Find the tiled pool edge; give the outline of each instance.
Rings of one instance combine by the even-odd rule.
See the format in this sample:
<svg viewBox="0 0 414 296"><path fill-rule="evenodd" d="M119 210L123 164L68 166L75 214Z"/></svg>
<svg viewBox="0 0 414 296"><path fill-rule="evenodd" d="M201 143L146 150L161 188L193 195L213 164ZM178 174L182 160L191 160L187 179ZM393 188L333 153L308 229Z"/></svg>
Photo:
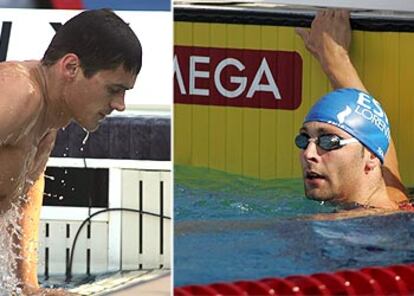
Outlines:
<svg viewBox="0 0 414 296"><path fill-rule="evenodd" d="M95 296L112 295L112 293L134 286L146 283L153 280L169 275L171 271L170 269L159 269L155 270L148 270L132 271L127 273L121 274L123 275L118 274L101 279L89 284L85 284L73 289L71 289L68 291L84 296L94 295Z"/></svg>

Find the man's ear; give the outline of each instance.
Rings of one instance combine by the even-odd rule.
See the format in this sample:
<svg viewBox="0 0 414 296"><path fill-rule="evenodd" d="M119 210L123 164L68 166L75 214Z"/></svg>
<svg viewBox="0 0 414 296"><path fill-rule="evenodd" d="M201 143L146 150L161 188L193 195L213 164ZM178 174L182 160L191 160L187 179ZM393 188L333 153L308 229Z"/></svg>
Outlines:
<svg viewBox="0 0 414 296"><path fill-rule="evenodd" d="M79 57L75 54L71 53L68 53L61 58L60 63L60 69L63 76L70 80L74 79L77 75L81 69L80 66L80 61Z"/></svg>
<svg viewBox="0 0 414 296"><path fill-rule="evenodd" d="M376 155L369 151L368 150L369 156L370 157L366 160L365 167L365 172L367 175L370 171L374 170L374 168L381 165L380 161L376 156Z"/></svg>

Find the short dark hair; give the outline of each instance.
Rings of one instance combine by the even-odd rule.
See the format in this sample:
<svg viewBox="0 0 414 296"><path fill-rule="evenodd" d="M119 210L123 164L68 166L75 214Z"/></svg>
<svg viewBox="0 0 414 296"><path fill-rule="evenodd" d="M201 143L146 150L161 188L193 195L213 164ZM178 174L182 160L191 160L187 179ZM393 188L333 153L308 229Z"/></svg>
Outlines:
<svg viewBox="0 0 414 296"><path fill-rule="evenodd" d="M59 28L54 36L41 61L43 65L49 66L54 64L67 53L73 53L78 56L85 76L89 78L99 71L114 69L123 64L125 71L139 73L141 68L142 60L142 50L141 45L137 37L129 25L109 9L93 10L85 11L72 18Z"/></svg>

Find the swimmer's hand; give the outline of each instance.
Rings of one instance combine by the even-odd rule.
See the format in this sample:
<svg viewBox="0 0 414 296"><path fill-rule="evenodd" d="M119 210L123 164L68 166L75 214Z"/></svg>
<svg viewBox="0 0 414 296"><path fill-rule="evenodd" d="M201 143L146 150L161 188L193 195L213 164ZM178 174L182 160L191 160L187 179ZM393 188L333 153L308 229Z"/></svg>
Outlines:
<svg viewBox="0 0 414 296"><path fill-rule="evenodd" d="M349 12L346 10L327 10L318 12L311 25L311 29L300 28L296 28L297 35L301 36L307 49L321 62L330 62L332 58L338 55L347 55L351 40L351 30L349 18Z"/></svg>
<svg viewBox="0 0 414 296"><path fill-rule="evenodd" d="M297 34L303 39L305 46L319 62L323 70L327 75L334 89L343 88L355 88L366 92L366 90L355 69L352 64L351 60L348 53L351 41L351 29L349 15L349 11L345 10L326 10L318 12L311 25L311 29L299 28L296 29Z"/></svg>

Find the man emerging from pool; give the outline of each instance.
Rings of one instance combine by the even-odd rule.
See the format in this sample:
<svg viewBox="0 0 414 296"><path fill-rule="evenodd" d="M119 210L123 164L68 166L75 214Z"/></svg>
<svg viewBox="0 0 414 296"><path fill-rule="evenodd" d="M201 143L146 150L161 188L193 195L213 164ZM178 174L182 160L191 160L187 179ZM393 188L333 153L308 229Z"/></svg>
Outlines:
<svg viewBox="0 0 414 296"><path fill-rule="evenodd" d="M21 217L17 222L18 231L14 230L15 252L20 257L14 265L12 271L21 285L22 292L10 291L8 295L37 293L40 291L37 280L36 259L40 209L42 204L44 182L43 173L55 140L57 130L65 126L73 120L89 131L94 131L105 117L114 110L121 111L125 109L124 99L125 91L133 87L141 66L141 44L130 27L110 10L102 9L82 12L64 24L56 33L41 61L5 62L0 65L0 217L6 217L10 211L17 211ZM43 296L47 291L43 290Z"/></svg>
<svg viewBox="0 0 414 296"><path fill-rule="evenodd" d="M390 136L390 129L387 116L379 102L367 93L349 57L348 53L351 37L351 32L348 12L341 10L329 10L318 13L313 22L310 30L304 29L297 29L298 34L302 37L307 48L318 60L336 90L321 98L311 109L307 115L295 141L296 145L301 149L300 156L303 172L306 196L314 200L325 201L350 209L357 208L396 209L408 201L401 183L395 149Z"/></svg>

